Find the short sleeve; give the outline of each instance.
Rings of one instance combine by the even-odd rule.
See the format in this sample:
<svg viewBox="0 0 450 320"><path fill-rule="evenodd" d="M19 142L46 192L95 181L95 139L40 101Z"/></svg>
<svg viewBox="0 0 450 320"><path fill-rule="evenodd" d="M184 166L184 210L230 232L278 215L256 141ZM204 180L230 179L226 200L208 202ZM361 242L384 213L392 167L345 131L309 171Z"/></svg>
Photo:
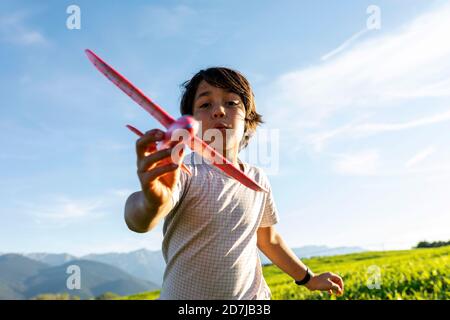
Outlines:
<svg viewBox="0 0 450 320"><path fill-rule="evenodd" d="M189 178L187 173L183 170L180 170L180 175L178 180L172 192L172 198L171 196L172 204L172 209L175 208L180 201L183 197L186 190L186 186Z"/></svg>
<svg viewBox="0 0 450 320"><path fill-rule="evenodd" d="M273 225L279 222L279 216L274 200L272 190L269 185L269 191L265 196L265 198L263 204L263 213L261 221L259 225L259 227L268 227Z"/></svg>

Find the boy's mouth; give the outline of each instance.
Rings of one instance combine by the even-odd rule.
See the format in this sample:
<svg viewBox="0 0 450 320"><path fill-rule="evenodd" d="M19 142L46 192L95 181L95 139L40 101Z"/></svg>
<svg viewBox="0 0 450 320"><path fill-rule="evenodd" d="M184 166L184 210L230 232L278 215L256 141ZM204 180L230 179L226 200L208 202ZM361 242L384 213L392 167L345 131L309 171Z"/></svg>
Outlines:
<svg viewBox="0 0 450 320"><path fill-rule="evenodd" d="M217 124L212 128L219 129L231 129L231 126L228 125L223 123L219 123Z"/></svg>

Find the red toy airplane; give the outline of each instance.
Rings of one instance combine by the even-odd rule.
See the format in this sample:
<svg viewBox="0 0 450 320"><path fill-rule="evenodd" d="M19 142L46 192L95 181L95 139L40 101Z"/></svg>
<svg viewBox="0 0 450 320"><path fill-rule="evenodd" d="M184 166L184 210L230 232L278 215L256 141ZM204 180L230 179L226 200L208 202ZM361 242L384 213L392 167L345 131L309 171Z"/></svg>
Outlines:
<svg viewBox="0 0 450 320"><path fill-rule="evenodd" d="M229 176L235 179L244 185L256 191L268 192L268 190L249 177L232 163L195 135L199 124L192 116L183 116L176 120L150 99L143 94L141 90L137 88L88 48L85 52L90 60L98 70L102 73L120 89L138 104L147 111L167 129L164 140L158 144L158 150L168 147L172 142L172 133L177 129L185 129L189 134L189 140L187 144L192 150L200 155ZM127 124L127 128L140 136L144 135L141 131ZM182 165L182 169L186 171L190 174L189 170L186 166Z"/></svg>

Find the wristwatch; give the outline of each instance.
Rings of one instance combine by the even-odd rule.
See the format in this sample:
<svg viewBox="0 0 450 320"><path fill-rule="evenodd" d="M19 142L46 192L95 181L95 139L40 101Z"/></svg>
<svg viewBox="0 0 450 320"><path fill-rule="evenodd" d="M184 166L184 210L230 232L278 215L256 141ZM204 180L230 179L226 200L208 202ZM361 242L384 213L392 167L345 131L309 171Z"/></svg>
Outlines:
<svg viewBox="0 0 450 320"><path fill-rule="evenodd" d="M308 283L308 282L314 275L308 267L307 268L305 277L301 280L297 280L294 282L298 285L304 285Z"/></svg>

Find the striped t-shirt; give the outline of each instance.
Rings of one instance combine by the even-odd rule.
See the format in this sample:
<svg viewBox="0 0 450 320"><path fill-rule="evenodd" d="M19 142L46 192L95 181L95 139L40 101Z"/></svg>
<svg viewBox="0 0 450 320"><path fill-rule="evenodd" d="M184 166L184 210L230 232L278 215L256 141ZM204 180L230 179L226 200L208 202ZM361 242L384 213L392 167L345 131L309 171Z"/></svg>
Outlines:
<svg viewBox="0 0 450 320"><path fill-rule="evenodd" d="M242 162L246 174L268 189L269 193L257 192L250 189L231 178L214 166L207 163L196 153L192 153L184 158L184 163L191 169L192 177L180 169L180 178L173 193L172 200L173 207L170 213L164 218L162 251L166 264L160 299L199 299L203 300L216 299L224 299L267 300L271 298L271 293L263 276L261 263L257 247L257 228L270 226L278 222L279 218L274 202L268 179L261 169Z"/></svg>

